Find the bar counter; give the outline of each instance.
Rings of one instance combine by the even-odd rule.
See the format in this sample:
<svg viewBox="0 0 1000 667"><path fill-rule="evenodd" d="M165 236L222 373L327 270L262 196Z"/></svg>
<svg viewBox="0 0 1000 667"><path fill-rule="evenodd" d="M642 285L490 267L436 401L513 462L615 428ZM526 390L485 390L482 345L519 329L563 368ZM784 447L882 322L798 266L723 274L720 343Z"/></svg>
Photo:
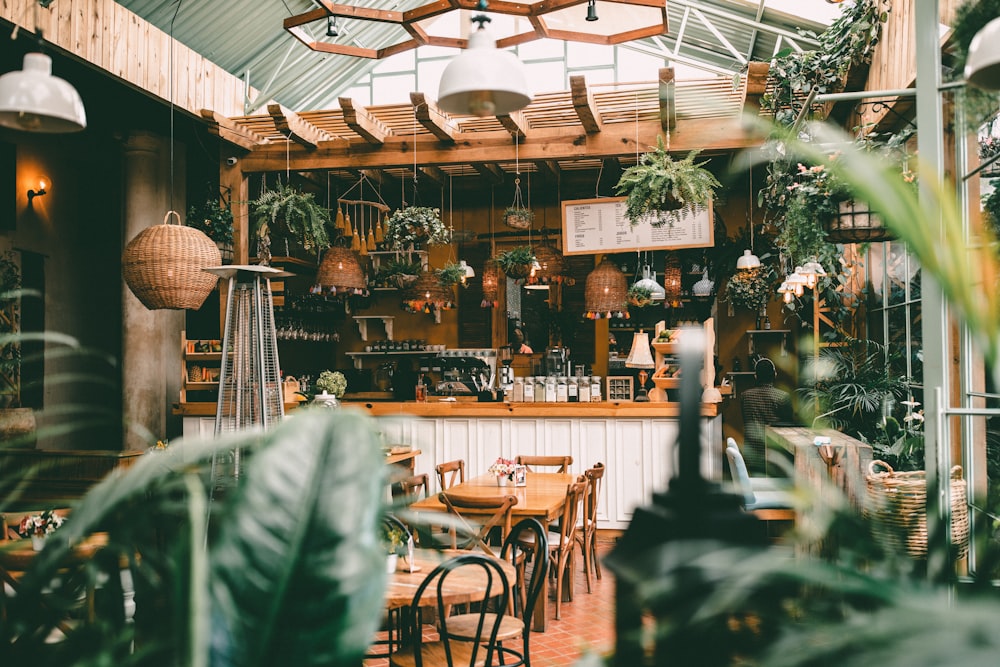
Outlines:
<svg viewBox="0 0 1000 667"><path fill-rule="evenodd" d="M675 443L679 432L679 404L667 402L520 403L435 400L432 396L426 403L365 400L344 400L342 410L362 410L377 420L383 446L411 447L422 451L414 461L415 473L428 473L432 494L439 490L434 470L437 464L457 459L465 460L467 478L483 474L498 457L514 459L517 455L572 455L571 472L579 475L599 461L608 467L598 511L599 528L620 530L628 526L634 507L651 503L653 493L665 490L676 471ZM722 480L722 419L718 404L702 404L701 435L702 448L701 473L707 479ZM175 412L184 415L185 436L210 436L214 429L215 403L178 405Z"/></svg>

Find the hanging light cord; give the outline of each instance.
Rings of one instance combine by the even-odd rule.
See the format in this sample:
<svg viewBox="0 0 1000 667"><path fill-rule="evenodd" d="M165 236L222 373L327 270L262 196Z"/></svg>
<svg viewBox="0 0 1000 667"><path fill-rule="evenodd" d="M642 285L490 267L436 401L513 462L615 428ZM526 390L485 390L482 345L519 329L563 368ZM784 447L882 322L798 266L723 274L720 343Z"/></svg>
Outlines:
<svg viewBox="0 0 1000 667"><path fill-rule="evenodd" d="M169 88L169 123L170 145L169 151L170 157L170 179L169 210L174 211L175 175L174 121L174 57L175 41L173 35L175 21L177 17L183 0L178 0L175 10L170 22L170 35L169 66L168 66L170 81Z"/></svg>

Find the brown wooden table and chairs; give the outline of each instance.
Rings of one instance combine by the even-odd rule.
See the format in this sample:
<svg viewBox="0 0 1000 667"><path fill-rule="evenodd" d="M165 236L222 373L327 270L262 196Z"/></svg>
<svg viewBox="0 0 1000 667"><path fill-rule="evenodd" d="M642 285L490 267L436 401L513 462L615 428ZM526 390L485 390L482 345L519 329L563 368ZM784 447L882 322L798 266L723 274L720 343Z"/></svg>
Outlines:
<svg viewBox="0 0 1000 667"><path fill-rule="evenodd" d="M457 484L465 483L465 462L461 459L454 460L441 463L435 466L435 470L439 485L439 491L447 490Z"/></svg>
<svg viewBox="0 0 1000 667"><path fill-rule="evenodd" d="M496 500L510 495L517 499L510 509L511 520L516 521L528 517L535 518L545 528L562 517L568 494L567 489L576 482L576 477L569 473L549 473L529 472L526 476L527 485L522 487L498 486L496 477L491 474L481 475L448 488L449 497L462 496ZM434 512L443 513L450 511L439 494L414 502L409 509L416 513ZM533 630L544 631L547 623L547 580L540 594L534 612ZM478 515L493 516L495 509L465 508L463 512L463 518Z"/></svg>
<svg viewBox="0 0 1000 667"><path fill-rule="evenodd" d="M527 466L527 470L531 472L545 472L568 473L573 461L572 456L566 455L516 455L515 460L516 464Z"/></svg>

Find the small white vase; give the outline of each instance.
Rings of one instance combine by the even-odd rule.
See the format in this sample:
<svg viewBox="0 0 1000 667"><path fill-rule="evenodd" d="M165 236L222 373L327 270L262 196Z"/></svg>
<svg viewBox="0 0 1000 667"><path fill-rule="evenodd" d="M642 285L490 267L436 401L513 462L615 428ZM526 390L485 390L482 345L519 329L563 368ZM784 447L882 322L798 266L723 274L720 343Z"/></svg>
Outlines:
<svg viewBox="0 0 1000 667"><path fill-rule="evenodd" d="M387 573L390 574L394 573L396 570L398 562L398 554L388 554L387 557L387 564L386 562Z"/></svg>
<svg viewBox="0 0 1000 667"><path fill-rule="evenodd" d="M509 478L505 475L497 475L496 478L498 487L504 487L508 486L510 482Z"/></svg>
<svg viewBox="0 0 1000 667"><path fill-rule="evenodd" d="M46 541L46 536L36 536L32 535L31 538L32 547L34 551L40 551L44 548Z"/></svg>

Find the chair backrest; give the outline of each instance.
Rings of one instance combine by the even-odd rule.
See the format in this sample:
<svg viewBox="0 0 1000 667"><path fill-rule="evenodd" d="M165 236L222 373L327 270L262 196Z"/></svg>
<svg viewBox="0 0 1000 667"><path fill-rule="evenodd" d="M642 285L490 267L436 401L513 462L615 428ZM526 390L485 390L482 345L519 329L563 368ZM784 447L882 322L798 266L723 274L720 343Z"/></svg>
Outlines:
<svg viewBox="0 0 1000 667"><path fill-rule="evenodd" d="M575 539L581 504L588 492L588 483L586 477L581 475L577 481L567 486L566 500L563 508L563 512L559 528L559 544L549 544L553 548L557 547L561 550L572 549Z"/></svg>
<svg viewBox="0 0 1000 667"><path fill-rule="evenodd" d="M735 440L731 437L727 439L726 455L730 468L730 472L738 491L744 498L744 506L751 506L757 501L750 480L746 465L738 446Z"/></svg>
<svg viewBox="0 0 1000 667"><path fill-rule="evenodd" d="M449 489L457 483L463 483L465 480L465 463L463 459L458 459L438 464L435 468L439 484L439 490L443 491Z"/></svg>
<svg viewBox="0 0 1000 667"><path fill-rule="evenodd" d="M562 473L568 473L569 469L573 462L572 456L546 456L524 455L517 455L515 462L517 464L525 465L528 471L534 471L532 466L551 467L558 468L553 472Z"/></svg>
<svg viewBox="0 0 1000 667"><path fill-rule="evenodd" d="M499 527L501 541L505 540L510 532L512 508L517 504L517 497L513 495L490 497L483 497L452 493L447 491L439 493L439 500L445 505L449 512L457 517L457 521L450 524L452 548L478 548L492 556L496 555L488 543L489 534L494 527ZM462 534L462 541L459 540L459 530Z"/></svg>
<svg viewBox="0 0 1000 667"><path fill-rule="evenodd" d="M405 477L399 480L392 487L392 495L394 500L402 503L408 505L423 497L429 496L429 476L425 473L421 474Z"/></svg>
<svg viewBox="0 0 1000 667"><path fill-rule="evenodd" d="M479 554L464 554L448 560L434 568L421 583L413 596L410 633L412 640L412 649L416 667L422 667L423 625L432 621L423 617L425 609L419 604L428 589L433 591L437 601L436 608L440 639L449 667L464 667L464 660L459 664L460 655L469 654L468 667L484 664L489 665L495 664L494 655L498 652L497 636L504 615L487 613L491 606L486 604L474 605L479 610L472 612L478 615L476 642L452 642L447 626L450 609L442 593L448 584L449 577L462 570L463 575L479 569L479 575L485 583L483 590L483 600L496 599L496 609L507 609L510 602L510 585L499 562L487 556Z"/></svg>
<svg viewBox="0 0 1000 667"><path fill-rule="evenodd" d="M585 501L584 510L584 524L587 530L593 530L596 526L599 501L603 478L606 469L603 463L599 462L585 472L585 476L589 486Z"/></svg>
<svg viewBox="0 0 1000 667"><path fill-rule="evenodd" d="M527 653L528 636L535 604L542 589L549 569L550 561L546 528L536 519L528 517L514 525L503 545L501 557L514 565L518 572L518 576L522 577L526 569L525 565L528 560L533 564L530 580L524 583L524 599L514 608L524 621L525 653ZM525 532L533 534L530 539L524 539ZM522 555L531 557L522 559Z"/></svg>

